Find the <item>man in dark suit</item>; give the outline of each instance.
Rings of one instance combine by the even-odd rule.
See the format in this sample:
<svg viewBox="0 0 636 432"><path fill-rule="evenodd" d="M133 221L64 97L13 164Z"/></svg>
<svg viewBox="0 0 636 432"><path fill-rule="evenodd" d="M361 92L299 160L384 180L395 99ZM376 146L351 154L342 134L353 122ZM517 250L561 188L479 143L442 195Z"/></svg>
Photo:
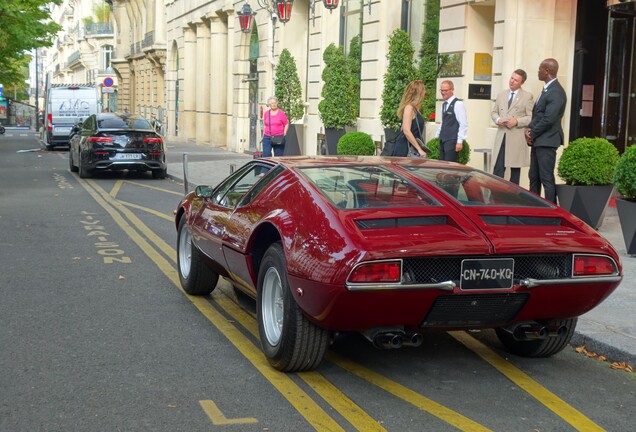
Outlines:
<svg viewBox="0 0 636 432"><path fill-rule="evenodd" d="M545 83L542 91L538 97L533 109L531 122L525 132L526 142L531 147L529 177L530 191L540 195L542 185L544 190L545 198L556 203L556 192L554 171L556 162L556 149L564 143L564 135L561 123L566 106L567 98L565 91L556 78L559 66L557 60L549 58L542 61L539 67L538 78Z"/></svg>

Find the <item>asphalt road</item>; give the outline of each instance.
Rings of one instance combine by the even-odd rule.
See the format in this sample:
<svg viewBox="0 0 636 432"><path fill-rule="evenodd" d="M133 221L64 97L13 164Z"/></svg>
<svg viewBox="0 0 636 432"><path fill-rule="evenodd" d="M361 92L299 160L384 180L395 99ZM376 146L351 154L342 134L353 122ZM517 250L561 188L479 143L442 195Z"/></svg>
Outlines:
<svg viewBox="0 0 636 432"><path fill-rule="evenodd" d="M210 297L189 297L180 290L175 264L175 231L172 214L184 187L170 180L153 180L149 174L106 173L85 181L68 171L67 152L24 151L39 148L32 134L8 131L0 141L0 431L308 431L313 430L462 431L625 431L633 429L632 413L636 392L636 377L624 371L610 369L607 363L577 353L572 346L550 359L524 359L507 355L491 332L427 334L423 347L380 352L358 335L339 335L317 372L285 375L271 369L259 351L253 302L236 292L223 280Z"/></svg>

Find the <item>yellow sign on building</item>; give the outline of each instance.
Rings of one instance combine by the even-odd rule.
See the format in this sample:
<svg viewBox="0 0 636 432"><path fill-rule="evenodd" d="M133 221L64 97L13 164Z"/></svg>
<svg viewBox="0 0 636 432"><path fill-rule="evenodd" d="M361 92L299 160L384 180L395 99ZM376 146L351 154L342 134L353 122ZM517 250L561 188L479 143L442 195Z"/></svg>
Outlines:
<svg viewBox="0 0 636 432"><path fill-rule="evenodd" d="M479 81L491 81L492 77L492 56L487 53L475 53L474 62L474 80Z"/></svg>

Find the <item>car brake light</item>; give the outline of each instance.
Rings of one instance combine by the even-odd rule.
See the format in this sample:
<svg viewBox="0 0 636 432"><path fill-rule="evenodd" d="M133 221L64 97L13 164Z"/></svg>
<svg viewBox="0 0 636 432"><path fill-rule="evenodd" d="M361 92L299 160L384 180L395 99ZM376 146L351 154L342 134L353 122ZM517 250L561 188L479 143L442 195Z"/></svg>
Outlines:
<svg viewBox="0 0 636 432"><path fill-rule="evenodd" d="M374 262L363 264L355 268L349 277L348 282L353 283L399 283L401 280L401 261L384 261L380 262Z"/></svg>
<svg viewBox="0 0 636 432"><path fill-rule="evenodd" d="M104 142L112 143L112 141L113 141L111 137L100 137L90 136L92 137L88 137L87 142L92 143L106 143Z"/></svg>
<svg viewBox="0 0 636 432"><path fill-rule="evenodd" d="M617 269L613 260L607 256L593 255L574 255L573 276L593 276L600 275L617 274Z"/></svg>
<svg viewBox="0 0 636 432"><path fill-rule="evenodd" d="M162 139L158 137L145 137L143 141L148 144L160 144L162 143Z"/></svg>
<svg viewBox="0 0 636 432"><path fill-rule="evenodd" d="M94 155L99 156L107 155L110 153L107 151L96 151L95 150Z"/></svg>
<svg viewBox="0 0 636 432"><path fill-rule="evenodd" d="M53 129L52 115L50 112L47 116L47 129L50 131L54 130Z"/></svg>

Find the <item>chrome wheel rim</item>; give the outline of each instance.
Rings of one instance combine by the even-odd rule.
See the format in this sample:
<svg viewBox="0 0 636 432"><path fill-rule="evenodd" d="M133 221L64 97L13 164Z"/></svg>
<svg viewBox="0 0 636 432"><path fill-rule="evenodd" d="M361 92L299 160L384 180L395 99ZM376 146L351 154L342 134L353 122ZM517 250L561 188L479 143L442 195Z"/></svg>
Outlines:
<svg viewBox="0 0 636 432"><path fill-rule="evenodd" d="M283 305L283 295L281 279L279 273L275 268L271 267L267 271L264 278L262 287L263 291L262 296L262 323L268 343L273 346L277 345L280 341L282 332L284 314Z"/></svg>
<svg viewBox="0 0 636 432"><path fill-rule="evenodd" d="M179 267L181 274L184 278L188 278L191 268L191 236L187 228L188 227L183 226L179 238Z"/></svg>

